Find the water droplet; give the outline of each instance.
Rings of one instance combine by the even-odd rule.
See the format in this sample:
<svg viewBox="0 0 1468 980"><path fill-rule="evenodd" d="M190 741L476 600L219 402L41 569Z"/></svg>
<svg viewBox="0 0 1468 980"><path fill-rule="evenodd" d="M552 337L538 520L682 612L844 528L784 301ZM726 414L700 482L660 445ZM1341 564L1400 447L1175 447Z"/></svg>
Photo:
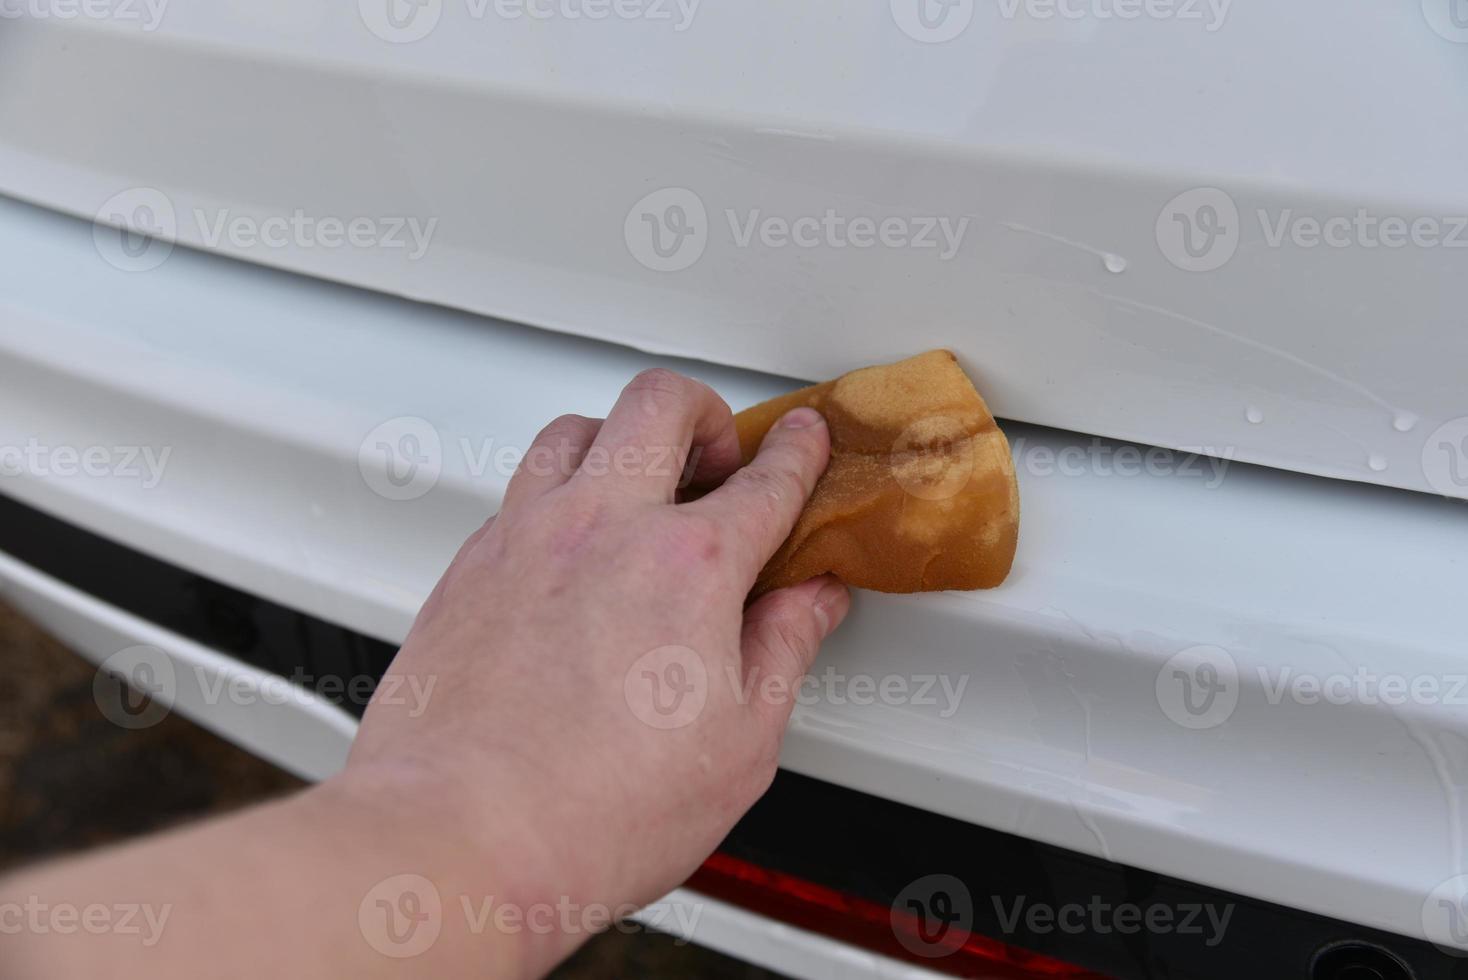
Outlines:
<svg viewBox="0 0 1468 980"><path fill-rule="evenodd" d="M1128 266L1127 260L1123 257L1114 253L1105 253L1103 257L1103 263L1106 270L1114 274L1119 274L1124 272Z"/></svg>
<svg viewBox="0 0 1468 980"><path fill-rule="evenodd" d="M1261 410L1253 406L1249 406L1246 410L1245 416L1248 422L1255 424L1259 424L1263 422L1264 417Z"/></svg>
<svg viewBox="0 0 1468 980"><path fill-rule="evenodd" d="M1371 454L1368 459L1368 465L1370 469L1376 472L1381 472L1386 470L1388 466L1386 459L1380 454Z"/></svg>
<svg viewBox="0 0 1468 980"><path fill-rule="evenodd" d="M1393 420L1393 428L1399 432L1409 432L1414 428L1419 418L1413 413L1404 410L1400 410L1395 413Z"/></svg>

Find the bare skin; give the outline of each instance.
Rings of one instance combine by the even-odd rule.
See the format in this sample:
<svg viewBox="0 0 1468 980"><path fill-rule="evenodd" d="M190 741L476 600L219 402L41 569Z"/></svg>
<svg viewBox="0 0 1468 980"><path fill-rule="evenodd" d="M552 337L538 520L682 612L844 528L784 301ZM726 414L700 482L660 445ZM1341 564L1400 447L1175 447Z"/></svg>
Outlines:
<svg viewBox="0 0 1468 980"><path fill-rule="evenodd" d="M683 881L770 784L798 681L849 607L847 588L827 576L769 594L744 608L757 572L788 533L829 456L827 426L808 408L793 412L771 431L754 462L742 469L730 409L710 388L669 371L651 371L634 378L604 421L571 416L555 420L536 440L554 466L521 465L498 513L468 539L424 605L389 674L435 683L420 713L385 697L370 704L344 772L312 789L229 817L30 870L0 882L0 977L540 976L629 907L651 902ZM695 480L718 488L691 503L675 502L682 463L696 449ZM116 926L122 905L136 906L137 932L102 926L104 919ZM591 459L626 462L592 468Z"/></svg>

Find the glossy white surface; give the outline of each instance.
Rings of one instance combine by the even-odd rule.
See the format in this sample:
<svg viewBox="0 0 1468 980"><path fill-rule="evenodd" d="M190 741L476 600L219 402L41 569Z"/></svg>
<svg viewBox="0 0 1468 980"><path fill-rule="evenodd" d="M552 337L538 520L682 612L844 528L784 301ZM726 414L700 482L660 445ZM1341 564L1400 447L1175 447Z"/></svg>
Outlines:
<svg viewBox="0 0 1468 980"><path fill-rule="evenodd" d="M637 4L604 19L574 18L543 0L360 1L172 0L159 22L20 17L0 29L0 191L105 220L135 221L242 258L565 331L787 375L818 377L942 344L963 354L999 416L1174 447L1194 447L1306 472L1468 497L1468 420L1461 368L1468 356L1460 296L1467 265L1468 49L1445 0L1115 3L1105 0L959 2L931 29L916 20L919 0ZM255 242L250 231L299 213L309 220L369 221L366 245L329 244L309 229ZM666 259L653 254L647 221L682 217L691 234ZM938 218L963 231L953 255L913 245ZM791 227L798 243L762 221L824 217L829 209L841 228ZM899 221L886 245L849 223ZM384 225L417 220L424 248Z"/></svg>
<svg viewBox="0 0 1468 980"><path fill-rule="evenodd" d="M842 683L798 707L783 763L800 772L1080 851L1407 934L1421 934L1421 908L1433 886L1465 869L1461 838L1468 735L1455 679L1468 673L1459 619L1468 578L1468 518L1457 501L1232 465L1222 473L1177 459L1146 474L1118 463L1114 444L1012 424L1024 509L1019 553L1011 580L993 592L898 597L863 594L816 670L838 680L943 677L961 697L864 704ZM21 474L0 477L0 490L80 525L234 586L385 639L397 641L461 538L494 508L505 481L498 450L524 446L544 420L563 411L602 413L634 370L661 361L627 350L373 295L181 250L152 275L129 275L95 262L88 224L0 201L0 447L47 446ZM1357 669L1440 683L1431 703L1320 703L1270 692L1302 674L1325 679ZM55 447L171 450L156 486L135 475L64 475ZM438 481L385 483L378 443L402 447L405 432L439 444L417 471ZM1207 644L1224 685L1196 718L1185 711L1175 667L1196 682L1208 677L1176 655ZM791 385L777 378L683 363L739 406Z"/></svg>
<svg viewBox="0 0 1468 980"><path fill-rule="evenodd" d="M810 980L938 980L945 975L881 956L768 918L686 889L677 889L656 904L652 914L635 917L652 927L785 975ZM682 923L693 923L693 928L681 928Z"/></svg>

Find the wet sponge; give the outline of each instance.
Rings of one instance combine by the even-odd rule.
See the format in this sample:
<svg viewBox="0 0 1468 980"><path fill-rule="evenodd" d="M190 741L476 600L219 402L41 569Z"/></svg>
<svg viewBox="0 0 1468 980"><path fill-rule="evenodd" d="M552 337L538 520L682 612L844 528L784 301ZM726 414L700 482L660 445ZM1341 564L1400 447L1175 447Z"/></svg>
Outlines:
<svg viewBox="0 0 1468 980"><path fill-rule="evenodd" d="M1019 509L1017 485L1007 440L951 351L935 350L889 365L862 369L751 407L735 417L744 460L750 461L768 429L789 410L804 405L820 410L829 424L832 448L829 464L792 533L758 576L754 595L831 572L852 586L893 593L991 588L1006 579L1016 551Z"/></svg>

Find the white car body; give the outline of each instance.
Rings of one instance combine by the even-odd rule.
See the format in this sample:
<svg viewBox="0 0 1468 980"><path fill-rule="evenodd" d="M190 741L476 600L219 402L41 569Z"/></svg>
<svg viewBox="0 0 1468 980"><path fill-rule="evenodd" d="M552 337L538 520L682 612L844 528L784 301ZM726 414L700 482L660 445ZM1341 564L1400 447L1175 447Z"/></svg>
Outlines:
<svg viewBox="0 0 1468 980"><path fill-rule="evenodd" d="M519 450L557 413L602 414L637 368L668 363L711 382L736 409L808 380L940 345L956 351L1011 436L1024 502L1020 549L1010 581L988 593L861 597L817 667L834 677L965 679L924 699L818 697L797 709L781 764L790 771L1078 852L1375 929L1455 947L1438 900L1464 898L1465 657L1461 624L1466 566L1468 451L1461 296L1468 248L1468 103L1458 97L1468 39L1446 3L1149 4L952 4L923 19L916 4L630 5L597 21L551 5L431 3L173 2L156 19L27 16L0 21L0 440L10 454L0 493L129 548L372 638L397 643L458 542L496 506ZM5 596L99 662L142 645L167 655L176 708L290 770L319 779L341 765L356 722L322 698L232 701L199 679L260 673L0 554ZM717 902L693 938L803 976L924 972ZM1190 711L1186 683L1206 664L1223 698Z"/></svg>

